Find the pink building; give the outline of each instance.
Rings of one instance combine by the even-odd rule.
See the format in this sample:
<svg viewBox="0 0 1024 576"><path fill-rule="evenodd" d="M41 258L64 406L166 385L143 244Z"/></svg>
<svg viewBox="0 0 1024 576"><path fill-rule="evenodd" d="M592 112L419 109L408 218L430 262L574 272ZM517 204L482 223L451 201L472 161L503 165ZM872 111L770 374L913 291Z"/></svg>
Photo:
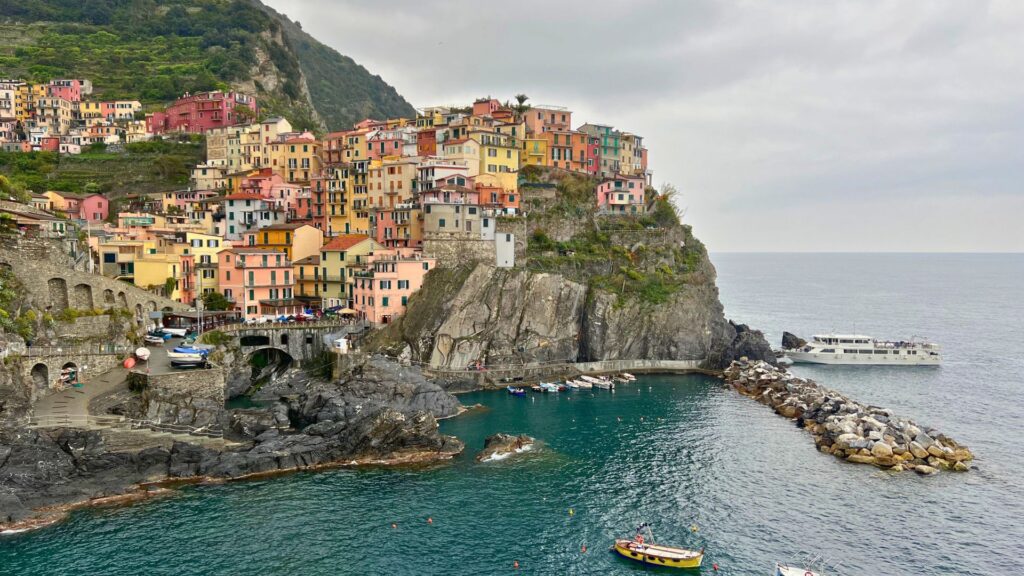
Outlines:
<svg viewBox="0 0 1024 576"><path fill-rule="evenodd" d="M624 214L638 214L644 209L645 180L644 176L619 176L608 178L601 181L596 188L597 202L599 210L606 212Z"/></svg>
<svg viewBox="0 0 1024 576"><path fill-rule="evenodd" d="M170 104L164 112L158 112L147 115L146 120L147 132L158 134L173 132L203 133L211 129L231 126L249 120L236 115L235 106L243 106L251 110L253 119L256 117L257 105L254 97L240 93L215 91L199 93L192 95L187 94Z"/></svg>
<svg viewBox="0 0 1024 576"><path fill-rule="evenodd" d="M424 275L436 265L436 259L423 257L422 252L409 248L379 249L370 256L370 262L365 270L356 272L353 279L353 307L361 317L375 324L388 324L404 312L410 296L422 286Z"/></svg>
<svg viewBox="0 0 1024 576"><path fill-rule="evenodd" d="M79 218L91 222L97 222L106 220L109 214L109 202L103 195L97 194L91 194L81 199L78 204Z"/></svg>
<svg viewBox="0 0 1024 576"><path fill-rule="evenodd" d="M474 102L472 110L473 116L478 116L491 115L500 109L502 104L497 100L492 98L490 99L481 99Z"/></svg>
<svg viewBox="0 0 1024 576"><path fill-rule="evenodd" d="M76 79L58 79L51 80L47 86L47 95L51 97L62 98L71 102L80 102L83 92L84 82Z"/></svg>
<svg viewBox="0 0 1024 576"><path fill-rule="evenodd" d="M50 152L58 152L60 147L60 136L46 136L39 139L39 151Z"/></svg>
<svg viewBox="0 0 1024 576"><path fill-rule="evenodd" d="M271 250L256 248L236 247L218 252L218 280L220 289L226 298L233 303L236 310L241 310L246 320L275 318L282 315L288 316L301 313L303 309L302 303L294 299L294 280L292 263L283 250Z"/></svg>

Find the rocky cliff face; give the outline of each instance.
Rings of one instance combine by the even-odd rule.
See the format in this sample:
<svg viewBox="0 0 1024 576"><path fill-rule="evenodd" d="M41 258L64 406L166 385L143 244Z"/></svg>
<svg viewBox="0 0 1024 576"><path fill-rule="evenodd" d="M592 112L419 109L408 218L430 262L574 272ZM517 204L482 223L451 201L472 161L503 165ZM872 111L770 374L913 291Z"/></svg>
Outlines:
<svg viewBox="0 0 1024 576"><path fill-rule="evenodd" d="M374 343L398 353L405 345L416 359L438 369L463 369L478 362L488 366L632 359L701 360L709 368L720 368L741 355L768 360L772 358L770 349L760 333L728 322L718 298L714 268L705 257L696 280L672 294L665 302L654 304L634 299L624 299L559 274L534 273L524 269L499 269L481 263L468 272L439 270L429 277L420 293L411 302L405 318L385 331Z"/></svg>

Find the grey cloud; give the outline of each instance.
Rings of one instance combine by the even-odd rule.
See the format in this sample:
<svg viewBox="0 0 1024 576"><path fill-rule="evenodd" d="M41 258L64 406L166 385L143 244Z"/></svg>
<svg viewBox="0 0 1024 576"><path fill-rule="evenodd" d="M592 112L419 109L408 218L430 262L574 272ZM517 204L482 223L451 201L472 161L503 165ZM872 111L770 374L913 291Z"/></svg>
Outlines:
<svg viewBox="0 0 1024 576"><path fill-rule="evenodd" d="M1024 198L1024 33L1024 4L1010 0L983 2L897 0L862 2L775 0L768 2L725 1L559 2L524 0L512 5L487 2L272 0L268 4L300 21L307 31L384 77L416 106L458 102L488 94L504 99L525 91L535 103L563 104L574 110L578 121L602 121L646 136L656 181L672 181L683 191L689 218L709 247L719 250L797 250L810 248L860 250L1024 250L1024 238L1015 221ZM816 246L804 240L825 230L830 241Z"/></svg>

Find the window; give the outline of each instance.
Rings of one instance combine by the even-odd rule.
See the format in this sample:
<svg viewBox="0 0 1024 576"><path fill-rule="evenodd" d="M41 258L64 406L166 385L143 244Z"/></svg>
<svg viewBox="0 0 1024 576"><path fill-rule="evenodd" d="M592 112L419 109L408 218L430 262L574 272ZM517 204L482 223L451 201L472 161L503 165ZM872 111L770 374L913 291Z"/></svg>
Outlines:
<svg viewBox="0 0 1024 576"><path fill-rule="evenodd" d="M425 270L429 270L429 263L425 262L423 264L423 269Z"/></svg>
<svg viewBox="0 0 1024 576"><path fill-rule="evenodd" d="M398 289L408 289L409 287L409 281L407 280L398 280Z"/></svg>
<svg viewBox="0 0 1024 576"><path fill-rule="evenodd" d="M472 215L475 215L477 212L477 208L472 206L468 207L468 213Z"/></svg>
<svg viewBox="0 0 1024 576"><path fill-rule="evenodd" d="M389 303L389 297L385 297L382 297L382 306L384 307L388 307Z"/></svg>
<svg viewBox="0 0 1024 576"><path fill-rule="evenodd" d="M104 256L104 263L116 263L116 254L112 253L105 253Z"/></svg>
<svg viewBox="0 0 1024 576"><path fill-rule="evenodd" d="M444 218L440 218L442 219L439 219L439 226L440 228L444 228L446 226L446 222Z"/></svg>

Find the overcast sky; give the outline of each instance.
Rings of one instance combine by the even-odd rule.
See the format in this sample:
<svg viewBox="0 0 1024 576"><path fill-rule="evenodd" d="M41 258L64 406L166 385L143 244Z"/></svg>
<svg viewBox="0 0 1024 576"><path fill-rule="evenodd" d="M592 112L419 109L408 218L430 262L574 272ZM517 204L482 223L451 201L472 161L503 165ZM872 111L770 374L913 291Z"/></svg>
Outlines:
<svg viewBox="0 0 1024 576"><path fill-rule="evenodd" d="M1024 24L1024 1L874 1L774 0L770 1L652 0L570 2L521 0L514 2L399 0L372 2L340 0L265 0L319 39L383 77L416 107L466 102L488 94L503 100L523 91L534 104L560 104L574 110L574 124L601 122L645 136L656 185L671 181L682 193L687 219L712 251L1024 251Z"/></svg>

